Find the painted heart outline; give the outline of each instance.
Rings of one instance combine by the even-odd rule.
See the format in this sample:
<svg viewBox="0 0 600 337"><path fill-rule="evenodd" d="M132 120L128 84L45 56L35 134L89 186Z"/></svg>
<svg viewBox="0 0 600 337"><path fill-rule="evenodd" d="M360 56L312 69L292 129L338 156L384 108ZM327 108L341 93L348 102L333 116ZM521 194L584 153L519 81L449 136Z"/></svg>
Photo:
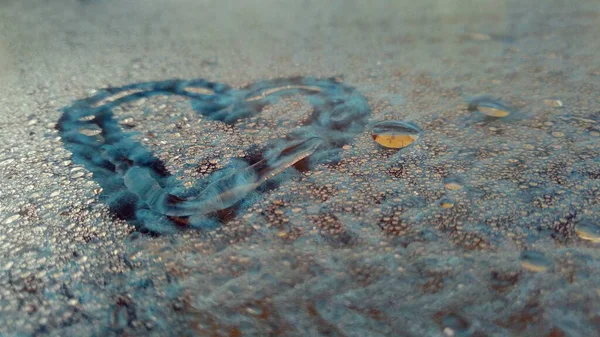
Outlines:
<svg viewBox="0 0 600 337"><path fill-rule="evenodd" d="M91 172L102 188L101 197L115 215L131 222L140 232L171 233L187 227L204 228L218 226L222 212L234 212L246 196L254 192L277 175L292 166L300 170L307 170L317 164L337 161L343 145L348 144L364 130L371 112L368 102L358 91L332 78L297 77L260 81L239 90L223 84L201 80L172 80L136 83L120 87L112 87L101 90L94 96L76 101L71 105L61 109L63 113L57 125L65 147L72 152L73 163L82 165ZM121 104L156 95L177 95L189 98L194 110L206 118L230 124L258 114L265 106L273 104L283 97L298 94L305 95L312 106L311 116L299 127L293 130L285 137L266 145L261 152L237 167L218 171L188 190L166 169L164 162L133 138L133 133L124 131L111 110ZM91 134L81 132L94 127L98 132Z"/></svg>

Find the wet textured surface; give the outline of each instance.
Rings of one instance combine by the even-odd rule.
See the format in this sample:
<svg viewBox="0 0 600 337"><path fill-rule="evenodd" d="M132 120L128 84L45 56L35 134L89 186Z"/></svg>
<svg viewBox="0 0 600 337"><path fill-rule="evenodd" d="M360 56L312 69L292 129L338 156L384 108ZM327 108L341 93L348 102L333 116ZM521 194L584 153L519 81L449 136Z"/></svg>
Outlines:
<svg viewBox="0 0 600 337"><path fill-rule="evenodd" d="M600 124L600 11L596 1L496 1L484 2L458 1L292 2L270 1L180 2L57 1L35 6L26 2L3 2L0 6L0 150L0 335L155 336L597 336L600 329L599 162ZM241 90L278 78L325 78L355 89L370 105L369 126L379 121L409 121L422 131L417 141L405 148L389 149L376 144L367 126L339 147L338 160L303 166L285 155L275 180L243 198L244 206L188 230L156 236L139 232L133 223L115 216L95 173L67 149L69 141L57 130L62 108L87 97L103 94L101 88L119 88L133 83L200 78ZM120 129L159 159L181 190L193 190L194 185L260 162L265 149L310 123L314 105L308 97L318 91L313 83L283 83L284 89L251 90L246 98L256 103L274 95L258 114L229 122L198 114L187 95L212 95L215 90L202 85L185 86L185 95L157 95L119 104L111 109ZM498 119L468 106L482 96L511 109L509 115ZM102 127L83 115L76 132L86 137L103 137ZM320 141L310 137L293 148L309 157ZM120 94L104 96L97 106L117 101ZM139 93L135 87L120 96ZM135 190L145 196L147 185Z"/></svg>

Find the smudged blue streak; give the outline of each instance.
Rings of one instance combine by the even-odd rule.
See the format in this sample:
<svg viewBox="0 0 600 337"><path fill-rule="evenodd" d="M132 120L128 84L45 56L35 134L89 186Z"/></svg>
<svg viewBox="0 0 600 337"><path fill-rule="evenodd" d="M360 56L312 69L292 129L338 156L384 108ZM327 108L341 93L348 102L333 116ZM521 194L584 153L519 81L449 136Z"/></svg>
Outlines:
<svg viewBox="0 0 600 337"><path fill-rule="evenodd" d="M170 233L188 226L199 228L212 227L219 219L213 214L195 206L203 203L213 205L209 209L229 207L258 192L254 186L257 181L264 182L261 177L270 177L269 172L279 172L294 163L299 151L303 151L309 166L338 160L342 146L349 143L363 131L371 112L367 100L353 88L330 79L320 79L309 77L298 77L261 81L241 89L234 89L226 85L202 80L172 80L138 83L104 89L92 97L79 100L62 109L63 114L56 125L66 148L73 153L73 161L86 167L103 189L102 197L110 207L114 214L131 222L141 232ZM229 173L217 172L184 193L176 194L184 189L168 171L164 163L122 129L112 112L113 108L128 102L157 95L176 95L188 97L194 110L207 118L232 124L237 120L257 115L264 106L273 104L283 97L296 94L308 95L309 102L313 105L313 113L306 123L293 131L284 139L280 139L268 145L262 150L264 159L260 164L246 163L230 169ZM95 125L102 130L99 136L85 136L79 129ZM207 94L190 91L185 88L206 89ZM114 95L121 95L129 91L133 92L111 100ZM308 148L299 144L318 144ZM231 199L222 201L223 194ZM319 139L316 143L310 139Z"/></svg>

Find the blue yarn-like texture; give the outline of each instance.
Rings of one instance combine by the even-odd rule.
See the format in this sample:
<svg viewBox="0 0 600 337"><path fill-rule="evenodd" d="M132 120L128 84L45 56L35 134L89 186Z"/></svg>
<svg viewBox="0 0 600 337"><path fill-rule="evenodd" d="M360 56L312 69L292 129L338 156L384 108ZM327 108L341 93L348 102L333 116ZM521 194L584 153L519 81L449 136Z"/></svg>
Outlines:
<svg viewBox="0 0 600 337"><path fill-rule="evenodd" d="M282 171L292 167L299 170L307 170L317 164L337 161L342 148L364 130L371 112L366 99L353 88L333 79L320 79L311 76L260 81L239 90L223 84L201 80L172 80L136 83L120 87L108 87L91 97L79 100L64 108L57 126L65 146L73 155L73 161L89 170L102 188L102 198L117 217L130 221L141 232L168 233L191 227L203 229L220 223L222 214L236 212L236 206L249 194L261 189L266 182ZM261 155L247 160L230 175L216 174L221 178L201 181L185 192L178 180L167 169L165 163L133 137L133 133L124 130L113 112L114 108L128 102L156 95L176 95L189 98L192 108L207 119L231 124L259 114L264 107L275 103L283 97L299 94L306 96L313 108L311 116L299 127L283 138L273 142L261 150ZM97 133L90 135L81 132L88 128L100 129Z"/></svg>

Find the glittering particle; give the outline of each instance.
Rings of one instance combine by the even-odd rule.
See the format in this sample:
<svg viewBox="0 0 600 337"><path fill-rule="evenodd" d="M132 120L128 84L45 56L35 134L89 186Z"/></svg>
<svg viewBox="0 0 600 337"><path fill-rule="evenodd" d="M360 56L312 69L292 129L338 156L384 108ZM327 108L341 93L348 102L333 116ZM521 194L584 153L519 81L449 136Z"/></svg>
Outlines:
<svg viewBox="0 0 600 337"><path fill-rule="evenodd" d="M374 125L372 131L372 137L375 142L384 147L389 148L398 149L406 147L412 144L420 138L421 132L417 126L411 123L398 121L382 121Z"/></svg>

